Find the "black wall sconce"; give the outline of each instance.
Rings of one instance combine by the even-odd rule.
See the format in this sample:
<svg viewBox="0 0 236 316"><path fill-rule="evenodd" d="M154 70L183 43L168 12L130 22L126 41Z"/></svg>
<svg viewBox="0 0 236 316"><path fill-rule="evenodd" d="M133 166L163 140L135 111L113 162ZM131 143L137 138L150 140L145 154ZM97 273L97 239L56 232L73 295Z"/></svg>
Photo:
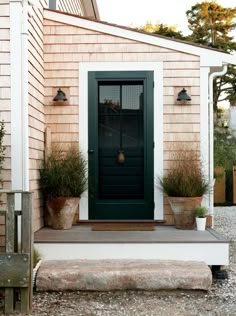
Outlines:
<svg viewBox="0 0 236 316"><path fill-rule="evenodd" d="M57 92L57 94L53 99L53 101L58 101L56 102L61 101L67 101L66 94L59 88Z"/></svg>
<svg viewBox="0 0 236 316"><path fill-rule="evenodd" d="M187 94L187 91L184 87L178 94L176 101L179 103L177 104L183 104L187 103L187 104L191 101L191 97Z"/></svg>

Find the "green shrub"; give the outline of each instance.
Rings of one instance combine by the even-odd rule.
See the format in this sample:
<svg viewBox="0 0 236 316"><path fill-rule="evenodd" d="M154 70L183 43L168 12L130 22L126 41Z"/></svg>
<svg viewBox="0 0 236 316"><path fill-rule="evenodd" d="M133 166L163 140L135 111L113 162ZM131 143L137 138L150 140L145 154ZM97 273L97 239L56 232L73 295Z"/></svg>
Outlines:
<svg viewBox="0 0 236 316"><path fill-rule="evenodd" d="M232 136L228 130L229 129L218 129L220 128L214 130L214 166L217 167L223 167L226 169L232 169L232 166L236 164L236 138Z"/></svg>
<svg viewBox="0 0 236 316"><path fill-rule="evenodd" d="M161 186L166 194L169 196L178 197L198 197L208 193L210 189L210 185L203 173L202 164L200 160L198 155L193 151L187 152L179 151L177 154L176 160L173 162L171 167L160 181Z"/></svg>
<svg viewBox="0 0 236 316"><path fill-rule="evenodd" d="M205 218L207 214L208 210L206 207L202 206L201 206L197 208L196 211L196 216L200 218Z"/></svg>
<svg viewBox="0 0 236 316"><path fill-rule="evenodd" d="M82 193L86 190L87 186L87 162L79 151L72 146L67 152L63 152L57 148L53 148L51 153L43 162L40 171L40 180L41 188L45 198L48 199L58 197L80 197Z"/></svg>

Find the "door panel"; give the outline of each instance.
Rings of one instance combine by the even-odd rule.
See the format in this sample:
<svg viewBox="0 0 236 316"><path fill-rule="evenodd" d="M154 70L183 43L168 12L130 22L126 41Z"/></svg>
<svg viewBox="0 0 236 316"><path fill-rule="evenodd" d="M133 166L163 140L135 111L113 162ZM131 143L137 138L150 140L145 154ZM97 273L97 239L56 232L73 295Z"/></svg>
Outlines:
<svg viewBox="0 0 236 316"><path fill-rule="evenodd" d="M89 215L90 219L153 219L153 105L153 83L152 72L90 72L89 77L89 188Z"/></svg>

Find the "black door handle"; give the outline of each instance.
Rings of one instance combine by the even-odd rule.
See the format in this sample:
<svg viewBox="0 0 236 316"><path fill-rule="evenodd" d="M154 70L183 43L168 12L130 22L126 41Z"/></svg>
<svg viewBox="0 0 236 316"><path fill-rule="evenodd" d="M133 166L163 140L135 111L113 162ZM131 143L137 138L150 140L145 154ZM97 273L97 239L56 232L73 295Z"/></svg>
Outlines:
<svg viewBox="0 0 236 316"><path fill-rule="evenodd" d="M94 150L90 149L91 150L88 150L89 155L90 154L94 153Z"/></svg>

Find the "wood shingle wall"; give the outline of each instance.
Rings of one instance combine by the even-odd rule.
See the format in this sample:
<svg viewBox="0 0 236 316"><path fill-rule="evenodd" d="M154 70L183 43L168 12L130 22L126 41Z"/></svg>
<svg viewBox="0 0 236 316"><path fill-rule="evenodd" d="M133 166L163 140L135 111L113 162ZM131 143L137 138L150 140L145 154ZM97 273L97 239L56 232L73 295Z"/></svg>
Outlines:
<svg viewBox="0 0 236 316"><path fill-rule="evenodd" d="M80 62L116 62L120 61L129 62L143 62L148 61L159 62L163 62L164 70L164 169L167 170L170 166L170 162L175 159L175 153L179 148L199 150L200 146L200 86L200 79L199 56L192 55L127 39L73 26L67 25L49 20L45 20L44 34L45 90L45 104L46 124L51 128L52 134L52 142L56 144L63 144L64 149L72 143L78 143L79 135L78 125L79 121L79 83L78 72ZM69 105L65 106L52 106L52 100L58 87L66 92L69 100ZM192 98L191 105L175 105L176 94L184 87L187 89ZM173 224L173 217L170 209L165 200L165 218L168 224Z"/></svg>
<svg viewBox="0 0 236 316"><path fill-rule="evenodd" d="M41 162L44 156L44 136L45 126L44 103L44 80L43 33L43 7L47 6L47 0L40 0L41 8L33 8L34 12L32 18L29 19L29 65L28 63L29 71L29 149L30 169L29 173L30 181L30 190L33 191L33 227L34 231L43 226L43 213L42 200L39 189L39 170Z"/></svg>

